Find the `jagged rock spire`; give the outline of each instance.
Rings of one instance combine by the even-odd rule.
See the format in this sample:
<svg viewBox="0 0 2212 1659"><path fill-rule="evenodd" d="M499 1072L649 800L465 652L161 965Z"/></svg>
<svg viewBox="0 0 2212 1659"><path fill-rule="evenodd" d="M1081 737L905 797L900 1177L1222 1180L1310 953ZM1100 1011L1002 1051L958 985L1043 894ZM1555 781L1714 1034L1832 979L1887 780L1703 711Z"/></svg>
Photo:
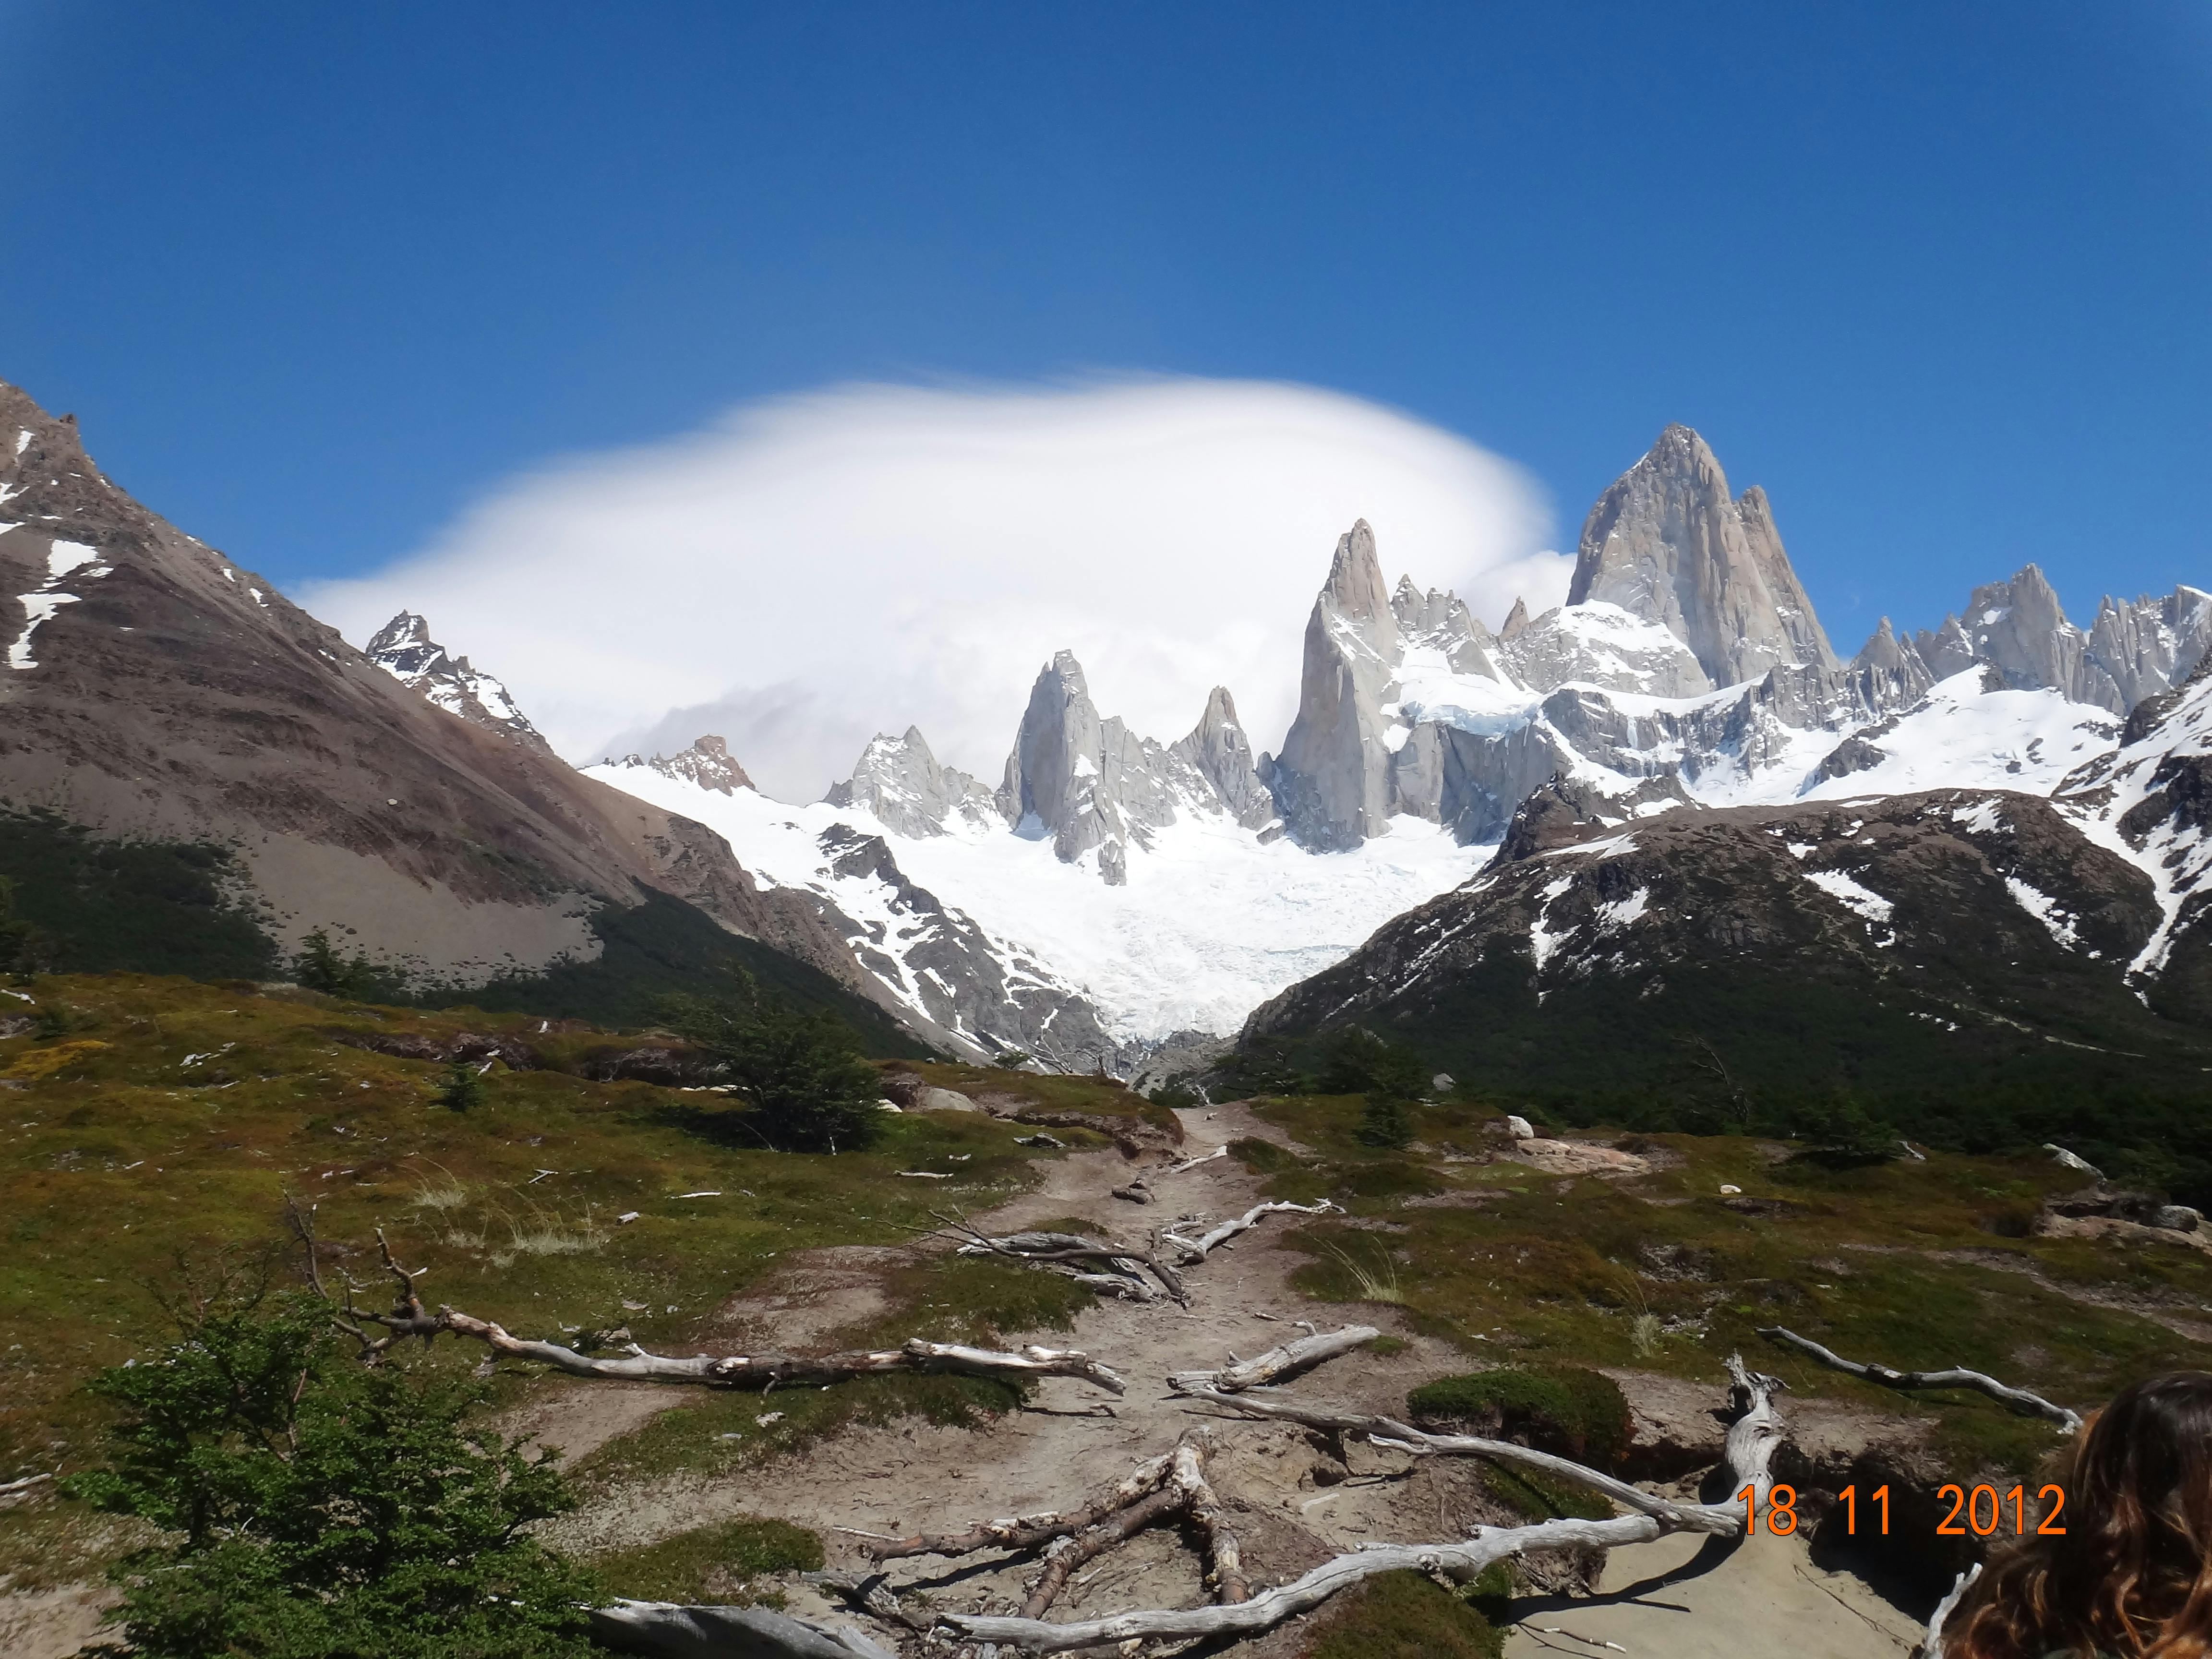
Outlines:
<svg viewBox="0 0 2212 1659"><path fill-rule="evenodd" d="M1299 708L1269 780L1290 834L1313 850L1345 850L1386 830L1389 807L1389 752L1382 742L1379 709L1401 658L1396 617L1389 607L1372 529L1363 518L1339 539L1328 580L1318 595L1305 632Z"/></svg>
<svg viewBox="0 0 2212 1659"><path fill-rule="evenodd" d="M546 741L520 710L501 681L490 675L474 669L466 657L453 658L431 636L426 617L404 609L370 640L365 651L368 658L436 706L474 724L540 750L549 750Z"/></svg>
<svg viewBox="0 0 2212 1659"><path fill-rule="evenodd" d="M1802 665L1832 671L1838 661L1784 550L1766 496L1756 485L1731 500L1725 475L1711 450L1693 429L1668 425L1649 453L1601 495L1583 525L1568 605L1607 601L1669 629L1686 642L1717 686L1756 679L1774 665Z"/></svg>

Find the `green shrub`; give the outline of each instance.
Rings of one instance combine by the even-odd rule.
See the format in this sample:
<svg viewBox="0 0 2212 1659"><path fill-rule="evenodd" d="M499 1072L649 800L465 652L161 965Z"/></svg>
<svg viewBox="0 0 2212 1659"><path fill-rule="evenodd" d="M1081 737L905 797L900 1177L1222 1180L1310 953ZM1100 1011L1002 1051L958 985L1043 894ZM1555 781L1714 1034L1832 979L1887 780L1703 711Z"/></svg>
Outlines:
<svg viewBox="0 0 2212 1659"><path fill-rule="evenodd" d="M1309 1659L1499 1659L1503 1638L1476 1607L1419 1573L1408 1571L1382 1574L1341 1597L1326 1630L1308 1652Z"/></svg>
<svg viewBox="0 0 2212 1659"><path fill-rule="evenodd" d="M1368 1094L1363 1106L1361 1121L1355 1133L1360 1142L1370 1146L1395 1149L1407 1146L1413 1139L1413 1131L1402 1099L1388 1094Z"/></svg>
<svg viewBox="0 0 2212 1659"><path fill-rule="evenodd" d="M1619 1386L1601 1373L1569 1364L1528 1369L1508 1368L1440 1378L1413 1389L1407 1397L1408 1408L1417 1425L1455 1427L1528 1445L1607 1471L1616 1466L1632 1437L1632 1419Z"/></svg>
<svg viewBox="0 0 2212 1659"><path fill-rule="evenodd" d="M1255 1138L1239 1138L1230 1141L1228 1149L1231 1157L1255 1173L1272 1175L1304 1167L1300 1159L1285 1149L1272 1142Z"/></svg>
<svg viewBox="0 0 2212 1659"><path fill-rule="evenodd" d="M456 1058L448 1063L441 1078L436 1099L438 1104L453 1111L465 1114L483 1104L486 1092L483 1074L477 1066L464 1060Z"/></svg>
<svg viewBox="0 0 2212 1659"><path fill-rule="evenodd" d="M881 1075L854 1052L851 1028L825 1014L802 1011L764 993L750 975L739 972L732 975L732 991L713 1002L687 997L672 1001L668 1010L673 1028L712 1055L750 1108L742 1125L775 1150L834 1152L862 1150L874 1142L882 1130Z"/></svg>
<svg viewBox="0 0 2212 1659"><path fill-rule="evenodd" d="M393 1364L366 1367L339 1340L323 1304L305 1295L273 1299L234 1283L177 1308L179 1337L147 1362L103 1370L91 1386L119 1409L102 1466L70 1478L64 1489L104 1510L149 1521L165 1538L125 1558L114 1571L125 1593L112 1615L139 1659L348 1659L369 1653L397 1659L551 1659L589 1654L580 1607L599 1599L598 1585L535 1541L532 1524L574 1507L550 1455L534 1458L469 1419L486 1401L483 1387L418 1377Z"/></svg>

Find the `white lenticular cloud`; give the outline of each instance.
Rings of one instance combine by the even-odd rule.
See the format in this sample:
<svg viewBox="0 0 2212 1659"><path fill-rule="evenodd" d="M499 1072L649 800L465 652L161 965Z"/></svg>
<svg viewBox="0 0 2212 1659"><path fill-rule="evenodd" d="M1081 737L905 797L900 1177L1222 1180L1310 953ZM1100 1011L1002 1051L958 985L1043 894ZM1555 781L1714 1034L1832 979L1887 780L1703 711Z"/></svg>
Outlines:
<svg viewBox="0 0 2212 1659"><path fill-rule="evenodd" d="M506 482L421 550L368 578L313 586L302 603L360 641L404 606L426 615L438 640L500 678L561 753L582 763L636 748L670 750L718 732L766 791L787 799L811 799L846 773L871 735L919 725L940 758L996 783L1033 678L1058 648L1077 653L1100 709L1164 742L1194 726L1212 685L1229 686L1256 748L1277 748L1296 706L1302 629L1338 535L1359 516L1373 524L1388 573L1455 590L1493 627L1519 594L1537 611L1564 599L1571 561L1543 549L1551 525L1544 493L1522 469L1455 435L1369 402L1316 388L1261 382L1146 379L1058 387L850 386L740 408L700 433L659 444L568 458Z"/></svg>

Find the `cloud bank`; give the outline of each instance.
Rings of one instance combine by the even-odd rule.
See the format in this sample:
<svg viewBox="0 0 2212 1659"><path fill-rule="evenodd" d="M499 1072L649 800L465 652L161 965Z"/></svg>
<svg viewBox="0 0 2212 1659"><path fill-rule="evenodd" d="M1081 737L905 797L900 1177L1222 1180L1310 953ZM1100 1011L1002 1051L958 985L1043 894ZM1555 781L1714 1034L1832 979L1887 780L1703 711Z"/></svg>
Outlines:
<svg viewBox="0 0 2212 1659"><path fill-rule="evenodd" d="M568 458L505 482L421 550L367 578L312 586L301 601L358 642L404 606L427 615L439 641L501 678L559 751L581 763L635 748L670 750L717 732L770 794L809 800L844 775L872 735L919 725L939 757L996 783L1033 678L1057 648L1077 653L1100 709L1164 742L1194 726L1212 685L1228 685L1256 747L1276 749L1295 710L1303 627L1339 534L1363 515L1374 526L1388 574L1455 589L1493 627L1519 594L1536 611L1564 599L1571 561L1543 550L1552 526L1545 494L1522 469L1448 432L1345 394L1284 384L1176 379L1053 387L849 386L740 408L701 432L658 444Z"/></svg>

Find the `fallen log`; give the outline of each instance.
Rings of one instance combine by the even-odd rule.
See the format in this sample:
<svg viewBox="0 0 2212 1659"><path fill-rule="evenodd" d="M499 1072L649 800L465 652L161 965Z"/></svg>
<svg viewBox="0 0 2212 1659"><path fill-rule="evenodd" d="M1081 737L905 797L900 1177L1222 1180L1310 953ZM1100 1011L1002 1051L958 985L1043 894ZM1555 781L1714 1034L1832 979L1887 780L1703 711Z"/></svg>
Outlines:
<svg viewBox="0 0 2212 1659"><path fill-rule="evenodd" d="M1897 1389L1908 1391L1933 1388L1963 1388L1978 1391L2024 1414L2040 1416L2069 1434L2080 1429L2083 1419L2075 1412L2026 1390L2011 1388L1983 1373L1959 1368L1931 1371L1900 1371L1884 1365L1846 1360L1819 1343L1783 1328L1762 1328L1758 1334L1797 1348L1826 1366Z"/></svg>
<svg viewBox="0 0 2212 1659"><path fill-rule="evenodd" d="M1744 1516L1740 1505L1677 1504L1572 1461L1516 1443L1472 1436L1430 1433L1389 1417L1336 1413L1279 1399L1225 1394L1201 1386L1186 1389L1194 1402L1206 1402L1248 1418L1288 1421L1330 1433L1355 1435L1379 1447L1418 1455L1474 1456L1519 1466L1583 1486L1634 1512L1663 1522L1667 1531L1691 1530L1726 1537L1742 1532ZM1747 1438L1741 1449L1748 1456L1751 1448Z"/></svg>
<svg viewBox="0 0 2212 1659"><path fill-rule="evenodd" d="M838 1529L862 1540L860 1548L872 1559L881 1560L927 1554L953 1557L994 1547L1012 1550L1032 1549L1091 1526L1108 1514L1133 1504L1158 1488L1169 1474L1173 1454L1164 1454L1149 1460L1102 1496L1073 1510L986 1521L957 1534L915 1534L903 1538L885 1538L847 1528Z"/></svg>
<svg viewBox="0 0 2212 1659"><path fill-rule="evenodd" d="M936 1235L957 1240L959 1255L994 1255L1066 1270L1074 1263L1088 1262L1133 1280L1149 1272L1169 1297L1182 1306L1188 1306L1188 1293L1175 1266L1162 1258L1156 1242L1143 1252L1078 1235L1049 1231L1026 1231L1001 1236L988 1235L961 1217L950 1218L933 1212L946 1231Z"/></svg>
<svg viewBox="0 0 2212 1659"><path fill-rule="evenodd" d="M1237 1549L1202 1474L1203 1443L1188 1437L1168 1457L1147 1462L1107 1497L1072 1512L986 1522L963 1534L872 1541L864 1547L878 1559L921 1553L959 1553L991 1545L1029 1547L1050 1540L1064 1561L1085 1549L1077 1540L1103 1526L1121 1537L1179 1509L1162 1500L1179 1492L1189 1494L1179 1511L1206 1541L1216 1600L1199 1607L1126 1612L1059 1625L1038 1617L1073 1569L1072 1564L1040 1580L1018 1617L937 1612L934 1633L1042 1654L1152 1640L1175 1642L1257 1636L1376 1575L1405 1569L1466 1583L1498 1560L1531 1552L1583 1547L1613 1547L1687 1530L1729 1540L1744 1536L1747 1517L1742 1504L1674 1504L1583 1466L1509 1443L1428 1433L1393 1419L1334 1414L1281 1401L1200 1388L1191 1395L1241 1416L1292 1421L1419 1454L1485 1455L1538 1469L1587 1486L1632 1511L1604 1520L1562 1519L1506 1528L1480 1528L1464 1541L1369 1546L1322 1564L1291 1583L1250 1595ZM1740 1415L1726 1444L1732 1490L1751 1484L1764 1492L1769 1460L1784 1431L1772 1400L1781 1381L1746 1369L1739 1354L1729 1361L1732 1398ZM856 1603L915 1630L921 1620L875 1581L854 1580L847 1588Z"/></svg>
<svg viewBox="0 0 2212 1659"><path fill-rule="evenodd" d="M1149 1172L1152 1176L1170 1176L1182 1173L1199 1165L1229 1156L1229 1147L1225 1144L1210 1152L1184 1158L1163 1168Z"/></svg>
<svg viewBox="0 0 2212 1659"><path fill-rule="evenodd" d="M1205 1476L1204 1463L1211 1449L1210 1431L1201 1429L1188 1432L1170 1452L1149 1459L1103 1494L1073 1510L982 1522L959 1533L885 1538L842 1528L859 1540L861 1553L878 1561L927 1554L955 1558L982 1549L1043 1550L1040 1571L1029 1588L1020 1617L1041 1621L1077 1571L1143 1530L1170 1520L1182 1520L1196 1534L1216 1598L1224 1603L1242 1602L1249 1593L1237 1541L1228 1524L1225 1511ZM884 1598L866 1581L857 1581L850 1588L860 1605L878 1611Z"/></svg>
<svg viewBox="0 0 2212 1659"><path fill-rule="evenodd" d="M1531 1551L1588 1546L1607 1547L1655 1540L1670 1530L1654 1517L1638 1515L1603 1521L1557 1520L1513 1528L1484 1528L1467 1542L1368 1547L1322 1564L1291 1583L1261 1592L1243 1601L1182 1609L1126 1612L1099 1619L1060 1624L1024 1617L939 1613L939 1621L963 1639L1017 1647L1031 1653L1049 1653L1152 1639L1170 1641L1255 1636L1319 1607L1337 1594L1382 1573L1408 1570L1468 1583L1494 1562Z"/></svg>
<svg viewBox="0 0 2212 1659"><path fill-rule="evenodd" d="M1292 1212L1310 1215L1343 1212L1340 1207L1324 1199L1310 1206L1284 1200L1265 1202L1193 1239L1171 1230L1162 1234L1162 1242L1176 1248L1182 1265L1192 1265L1205 1260L1212 1249L1247 1231L1269 1214Z"/></svg>
<svg viewBox="0 0 2212 1659"><path fill-rule="evenodd" d="M703 1606L625 1600L587 1610L591 1637L599 1645L655 1659L893 1659L893 1656L860 1631L823 1626L762 1607Z"/></svg>
<svg viewBox="0 0 2212 1659"><path fill-rule="evenodd" d="M1382 1334L1376 1328L1356 1324L1332 1333L1314 1333L1295 1341L1279 1346L1248 1361L1239 1360L1224 1369L1172 1372L1169 1379L1170 1388L1182 1394L1207 1389L1226 1394L1265 1386L1294 1376L1373 1340Z"/></svg>
<svg viewBox="0 0 2212 1659"><path fill-rule="evenodd" d="M1115 1372L1080 1352L1028 1346L1015 1353L912 1339L898 1348L805 1356L780 1353L680 1358L652 1354L633 1343L621 1358L599 1358L552 1342L515 1338L495 1323L441 1307L444 1329L484 1342L495 1352L549 1364L570 1375L592 1378L742 1388L753 1385L828 1384L866 1376L902 1371L965 1374L1019 1382L1052 1375L1079 1377L1118 1396L1127 1386Z"/></svg>
<svg viewBox="0 0 2212 1659"><path fill-rule="evenodd" d="M397 1285L393 1310L384 1314L357 1308L349 1285L342 1302L330 1294L320 1275L311 1216L294 1206L289 1210L294 1231L306 1249L310 1285L331 1308L333 1322L356 1339L365 1359L375 1361L397 1340L418 1337L428 1344L444 1333L483 1342L495 1353L544 1364L569 1375L596 1379L739 1388L792 1383L830 1384L864 1376L896 1372L958 1373L1018 1382L1050 1376L1076 1376L1118 1396L1127 1386L1113 1370L1076 1350L1058 1350L1030 1344L1016 1353L912 1339L897 1348L805 1356L775 1352L754 1355L674 1357L653 1354L632 1341L619 1357L601 1358L556 1342L515 1337L499 1324L442 1304L434 1314L421 1302L411 1274L396 1261L380 1228L376 1233L382 1264Z"/></svg>

